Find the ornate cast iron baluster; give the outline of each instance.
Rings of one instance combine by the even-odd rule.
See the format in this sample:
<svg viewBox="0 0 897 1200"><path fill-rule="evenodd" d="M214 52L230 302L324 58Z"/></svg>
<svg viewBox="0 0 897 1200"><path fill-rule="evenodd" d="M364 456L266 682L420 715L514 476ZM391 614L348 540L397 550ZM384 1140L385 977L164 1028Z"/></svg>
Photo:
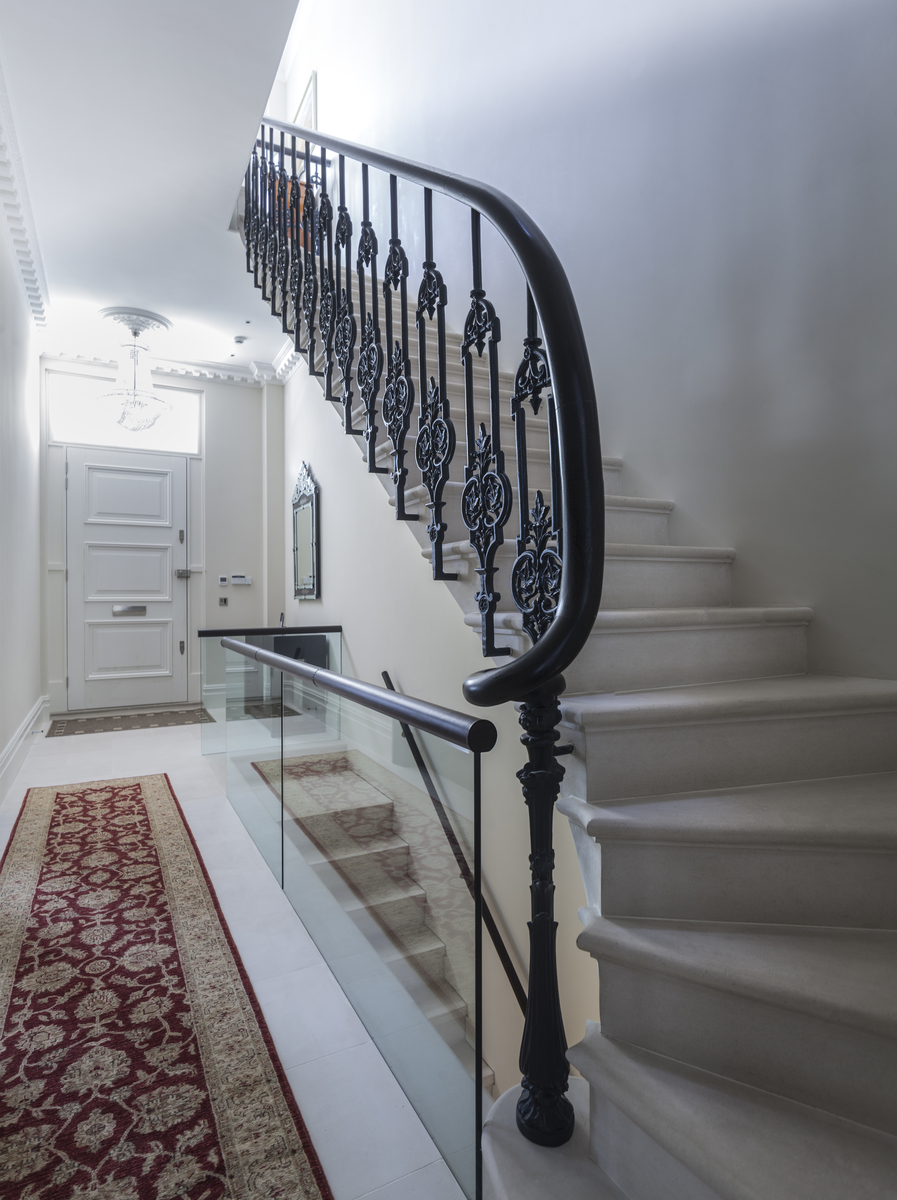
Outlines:
<svg viewBox="0 0 897 1200"><path fill-rule="evenodd" d="M519 718L524 731L521 740L528 752L528 762L518 773L529 814L531 883L530 960L527 1009L519 1063L523 1078L516 1114L517 1126L527 1139L544 1146L560 1146L570 1139L574 1127L574 1111L566 1095L569 1073L557 978L554 903L552 828L554 807L565 771L555 758L573 747L555 747L559 736L556 727L561 718L558 698L566 683L560 675L524 699Z"/></svg>
<svg viewBox="0 0 897 1200"><path fill-rule="evenodd" d="M244 202L243 233L246 256L246 267L247 273L251 273L252 265L251 221L252 217L251 198L251 184L252 166L251 161L247 168L244 181Z"/></svg>
<svg viewBox="0 0 897 1200"><path fill-rule="evenodd" d="M278 169L276 179L276 251L272 283L271 307L272 315L280 316L284 321L287 266L286 206L287 177L285 167L285 153L284 149L285 135L281 131L280 138Z"/></svg>
<svg viewBox="0 0 897 1200"><path fill-rule="evenodd" d="M276 200L276 176L273 150L274 134L273 127L269 132L269 142L267 151L263 148L266 168L265 177L264 236L264 245L262 261L261 280L262 299L266 302L270 301L269 283L273 274L275 246L275 235L274 212Z"/></svg>
<svg viewBox="0 0 897 1200"><path fill-rule="evenodd" d="M300 185L296 168L296 139L293 135L291 152L292 158L292 172L290 182L289 213L290 266L289 275L289 288L292 329L295 350L300 351L302 262L301 255L301 234Z"/></svg>
<svg viewBox="0 0 897 1200"><path fill-rule="evenodd" d="M389 351L386 385L383 400L383 415L393 447L393 465L392 480L394 484L397 520L418 521L418 514L408 514L405 509L405 484L409 470L404 466L405 450L404 445L414 404L414 390L410 372L407 295L408 261L398 236L397 177L390 174L390 196L391 228L390 249L384 269L383 291L387 347ZM400 299L401 340L393 340L392 301L398 291Z"/></svg>
<svg viewBox="0 0 897 1200"><path fill-rule="evenodd" d="M560 553L561 533L559 526L560 498L556 482L558 468L554 406L548 362L537 333L535 304L527 287L527 335L524 341L524 354L516 375L511 407L515 428L519 507L519 531L517 539L517 557L511 572L511 589L513 600L523 616L523 626L534 644L553 622L559 598L562 570ZM538 415L545 391L549 418L549 454L551 486L551 505L546 505L541 491L537 489L531 510L527 475L526 402L531 402L534 417Z"/></svg>
<svg viewBox="0 0 897 1200"><path fill-rule="evenodd" d="M336 295L333 272L333 247L332 243L333 211L327 188L327 163L326 148L320 145L321 165L321 188L317 220L318 250L320 257L320 284L319 329L324 356L325 399L332 400L332 355L336 316Z"/></svg>
<svg viewBox="0 0 897 1200"><path fill-rule="evenodd" d="M431 542L433 578L437 580L457 580L457 573L446 573L443 568L443 545L447 526L442 520L443 494L456 444L455 429L451 420L446 380L445 308L447 301L446 288L441 274L436 268L433 249L432 190L424 189L425 256L416 312L419 353L420 406L415 458L428 494L429 523L427 531ZM427 320L435 317L437 330L437 377L430 377L428 385L426 345Z"/></svg>
<svg viewBox="0 0 897 1200"><path fill-rule="evenodd" d="M267 227L267 217L266 210L268 194L267 177L267 161L265 141L265 129L262 125L261 134L261 155L258 182L257 235L255 258L255 264L254 283L257 288L261 288L265 299L264 286L264 276L266 257Z"/></svg>
<svg viewBox="0 0 897 1200"><path fill-rule="evenodd" d="M314 366L315 356L315 318L317 299L317 278L315 266L314 241L314 229L316 213L315 197L310 174L310 145L306 140L305 147L305 158L303 218L303 245L304 267L302 297L302 307L306 331L306 344L309 372L315 374Z"/></svg>
<svg viewBox="0 0 897 1200"><path fill-rule="evenodd" d="M482 263L479 212L471 208L471 227L474 288L471 293L471 306L465 323L461 355L464 366L467 451L467 461L461 507L462 518L469 531L469 543L477 551L480 586L475 598L481 615L483 655L493 657L510 654L510 647L496 647L494 643L494 614L501 595L493 590L496 551L503 542L503 528L509 518L512 501L511 485L504 471L504 456L500 446L500 407L497 347L500 337L500 322L482 287ZM472 349L481 357L487 345L489 353L490 431L481 423L477 426L475 418Z"/></svg>
<svg viewBox="0 0 897 1200"><path fill-rule="evenodd" d="M345 202L345 157L339 155L339 202L336 229L336 287L339 297L334 341L335 355L341 375L341 394L339 398L344 410L344 433L360 436L362 431L354 429L352 423L352 367L357 330L354 312L350 280L352 224Z"/></svg>
<svg viewBox="0 0 897 1200"><path fill-rule="evenodd" d="M365 412L365 431L367 468L370 473L388 473L388 469L376 466L376 441L378 429L376 422L376 402L382 371L383 359L378 311L377 278L377 240L369 216L369 185L367 164L362 164L363 219L356 264L359 292L359 313L361 325L361 337L356 377ZM365 270L370 270L371 296L371 311L367 311Z"/></svg>

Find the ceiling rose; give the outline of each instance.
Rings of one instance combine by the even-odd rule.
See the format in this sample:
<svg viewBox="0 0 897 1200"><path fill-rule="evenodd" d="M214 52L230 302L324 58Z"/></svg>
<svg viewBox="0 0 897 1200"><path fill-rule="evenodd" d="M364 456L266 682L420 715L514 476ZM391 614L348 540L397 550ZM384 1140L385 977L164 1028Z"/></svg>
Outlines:
<svg viewBox="0 0 897 1200"><path fill-rule="evenodd" d="M132 432L141 432L152 427L163 413L171 407L154 389L146 355L147 346L138 344L137 339L149 331L171 328L171 321L158 314L134 307L111 307L101 310L101 315L125 326L134 338L133 343L126 343L123 347L127 352L127 360L122 363L114 389L103 398L121 399L122 405L118 423Z"/></svg>

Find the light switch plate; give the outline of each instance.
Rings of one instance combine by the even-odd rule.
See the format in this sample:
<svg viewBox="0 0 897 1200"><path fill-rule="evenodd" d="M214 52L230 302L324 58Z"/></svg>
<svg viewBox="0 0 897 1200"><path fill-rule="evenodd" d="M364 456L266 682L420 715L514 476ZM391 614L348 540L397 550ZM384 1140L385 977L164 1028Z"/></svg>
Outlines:
<svg viewBox="0 0 897 1200"><path fill-rule="evenodd" d="M219 606L224 607L228 605L228 601L227 597L219 597Z"/></svg>

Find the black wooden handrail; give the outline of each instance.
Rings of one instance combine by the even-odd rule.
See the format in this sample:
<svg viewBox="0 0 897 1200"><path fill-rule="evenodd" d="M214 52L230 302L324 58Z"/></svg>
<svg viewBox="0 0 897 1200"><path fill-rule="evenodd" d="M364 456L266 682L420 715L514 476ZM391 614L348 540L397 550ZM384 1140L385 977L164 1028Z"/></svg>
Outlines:
<svg viewBox="0 0 897 1200"><path fill-rule="evenodd" d="M589 637L601 599L604 558L604 493L597 403L587 347L573 293L557 254L532 218L511 198L492 186L311 130L266 117L263 125L452 197L486 216L508 242L526 277L542 327L558 419L559 449L565 552L558 611L549 629L530 650L505 665L472 675L464 684L464 696L479 707L517 701L549 684L574 661Z"/></svg>
<svg viewBox="0 0 897 1200"><path fill-rule="evenodd" d="M220 640L223 647L288 674L305 680L317 687L356 702L367 708L435 735L451 743L476 752L489 752L497 741L497 730L491 721L470 716L290 658L276 653L225 637Z"/></svg>

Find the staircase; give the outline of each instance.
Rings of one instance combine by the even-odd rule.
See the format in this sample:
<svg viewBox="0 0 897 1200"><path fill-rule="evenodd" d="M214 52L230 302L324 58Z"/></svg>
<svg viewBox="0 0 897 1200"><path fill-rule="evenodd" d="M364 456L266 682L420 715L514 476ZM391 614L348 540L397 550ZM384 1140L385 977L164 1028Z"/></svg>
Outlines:
<svg viewBox="0 0 897 1200"><path fill-rule="evenodd" d="M482 638L485 654L511 655L499 669L470 677L464 693L475 704L519 701L529 762L521 776L531 815L533 908L529 1002L522 1054L524 1085L499 1098L482 1136L487 1183L499 1200L560 1195L581 1200L894 1200L897 1182L897 682L807 674L808 608L731 607L732 549L669 545L670 501L623 495L620 460L603 458L606 532L603 546L593 478L600 456L578 318L561 272L538 300L537 272L513 208L487 188L329 138L330 149L429 187L437 183L472 208L473 286L469 328L481 302L480 207L512 243L528 280L527 356L537 345L534 297L552 364L551 384L525 379L526 355L516 375L490 371L484 335L465 382L461 337L445 332L444 354L437 356L432 316L425 335L428 377L437 358L455 422L467 411L467 474L444 483L441 513L414 470L416 423L403 436L408 482L401 502L395 491L403 460L357 402L350 423L367 434L362 449L420 544ZM571 1081L577 1120L565 1105L566 1071L554 979L551 812L562 774L561 810L571 822L588 896L578 945L599 963L601 1020L568 1055L584 1079ZM532 643L507 581L535 538L537 489L556 511L551 552L564 559L560 599ZM286 214L286 151L259 143L281 181L255 216L316 271L308 216L302 245ZM488 528L461 520L462 493L502 471L500 441L520 528L516 547L493 493ZM555 761L557 672L564 673L561 737L575 748L563 771ZM485 465L475 466L474 431L482 421L493 442ZM255 233L247 242L247 267L268 280ZM272 312L279 300L286 331L291 313L285 285L271 284ZM427 528L432 514L449 528L439 539L443 576ZM516 443L507 397L519 415L526 399L526 438ZM489 549L501 594L494 594L481 540L497 530ZM408 379L419 380L416 337L408 341ZM524 474L517 477L517 451L527 438ZM604 579L599 611L596 575L604 551ZM540 396L550 386L557 394L539 410ZM312 362L327 380L326 354ZM430 223L425 273L433 267ZM323 238L317 253L322 281L325 259ZM393 246L398 225L392 187ZM363 227L369 224L366 174Z"/></svg>
<svg viewBox="0 0 897 1200"><path fill-rule="evenodd" d="M600 964L601 1018L567 1056L590 1085L590 1163L569 1165L571 1196L644 1200L884 1200L897 1190L897 682L807 675L807 635L813 612L803 607L734 607L729 604L733 549L669 545L670 501L622 495L620 459L603 459L607 515L604 598L587 645L566 673L563 734L575 745L558 808L571 822L588 891L579 945ZM448 584L477 634L481 625L470 584L477 558L467 541L446 541L443 566L460 577ZM495 619L496 641L517 655L529 646L518 611L502 596ZM486 1126L484 1152L495 1195L508 1195L508 1153ZM408 488L404 503L424 557L430 558L425 489ZM554 1150L525 1150L545 1157L544 1172L529 1171L525 1196L566 1179ZM448 484L444 516L450 531L461 527L458 484ZM448 377L453 406L460 404L461 372ZM450 359L461 344L457 334L446 332ZM392 479L379 476L394 506ZM507 542L497 557L514 558ZM515 1130L509 1153L520 1155Z"/></svg>
<svg viewBox="0 0 897 1200"><path fill-rule="evenodd" d="M588 893L579 945L599 963L601 1019L568 1054L589 1085L590 1157L599 1168L583 1194L645 1200L883 1200L897 1189L897 682L806 674L806 636L812 613L805 608L729 608L730 551L669 547L654 518L629 524L632 545L608 545L606 600L586 649L567 673L571 694L561 698L566 733L577 745L558 807L571 821Z"/></svg>

